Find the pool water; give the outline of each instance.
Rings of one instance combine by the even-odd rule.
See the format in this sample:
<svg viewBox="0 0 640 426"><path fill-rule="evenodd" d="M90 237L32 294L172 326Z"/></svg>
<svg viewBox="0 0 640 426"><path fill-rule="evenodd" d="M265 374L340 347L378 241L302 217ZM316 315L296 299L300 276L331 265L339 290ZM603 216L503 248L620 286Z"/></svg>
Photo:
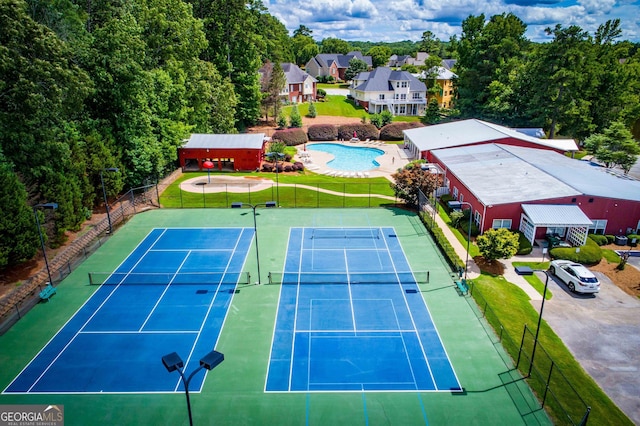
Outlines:
<svg viewBox="0 0 640 426"><path fill-rule="evenodd" d="M326 152L333 155L335 158L326 164L333 169L344 171L364 171L373 169L381 165L374 159L385 153L383 150L365 147L353 147L330 143L317 143L319 144L308 145L306 150Z"/></svg>

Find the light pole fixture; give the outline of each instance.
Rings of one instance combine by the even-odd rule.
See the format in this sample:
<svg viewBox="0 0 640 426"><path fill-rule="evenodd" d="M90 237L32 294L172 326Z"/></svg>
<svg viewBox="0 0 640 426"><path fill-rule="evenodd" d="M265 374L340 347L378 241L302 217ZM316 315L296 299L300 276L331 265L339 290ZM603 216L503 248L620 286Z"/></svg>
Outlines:
<svg viewBox="0 0 640 426"><path fill-rule="evenodd" d="M49 282L53 286L53 282L48 262L44 240L42 232L40 225L38 213L37 211L39 208L46 209L56 210L59 204L51 202L53 203L36 204L33 208L35 218L42 249L46 268L47 270Z"/></svg>
<svg viewBox="0 0 640 426"><path fill-rule="evenodd" d="M254 226L254 231L256 250L257 265L258 275L258 280L257 284L261 284L260 268L260 264L258 244L257 222L256 219L256 207L263 206L269 208L276 207L277 205L275 201L268 201L268 202L256 204L252 204L239 202L234 202L231 204L231 208L241 208L245 205L252 208L253 212Z"/></svg>
<svg viewBox="0 0 640 426"><path fill-rule="evenodd" d="M117 172L120 170L119 169L115 167L110 167L112 168L105 168L101 170L100 175L101 183L102 187L105 206L106 211L107 215L109 230L109 234L113 233L112 232L112 225L110 216L110 212L108 202L106 191L104 183L103 174L105 171L108 172Z"/></svg>
<svg viewBox="0 0 640 426"><path fill-rule="evenodd" d="M162 362L168 372L178 371L183 382L185 390L189 420L189 424L192 426L193 424L189 393L189 384L193 377L202 369L211 370L224 361L224 355L221 353L214 350L210 352L200 359L200 365L185 379L183 368L184 368L184 362L176 352L173 352L162 357Z"/></svg>
<svg viewBox="0 0 640 426"><path fill-rule="evenodd" d="M278 159L282 160L285 156L285 154L284 153L274 152L270 152L266 154L266 155L269 160L272 161L275 159L276 167L276 199L277 205L280 205L279 200L279 177L278 179L279 172L278 163Z"/></svg>
<svg viewBox="0 0 640 426"><path fill-rule="evenodd" d="M536 272L543 272L546 276L541 305L534 342L530 363L529 369L527 377L531 376L531 373L533 368L533 364L537 346L541 323L544 305L546 299L546 295L549 281L549 275L548 271L542 270L536 270Z"/></svg>
<svg viewBox="0 0 640 426"><path fill-rule="evenodd" d="M464 281L465 279L465 283L467 279L467 275L469 256L470 246L471 234L472 218L473 210L473 206L468 202L461 201L460 204L463 205L468 205L469 207L469 222L467 232L467 250L465 264Z"/></svg>

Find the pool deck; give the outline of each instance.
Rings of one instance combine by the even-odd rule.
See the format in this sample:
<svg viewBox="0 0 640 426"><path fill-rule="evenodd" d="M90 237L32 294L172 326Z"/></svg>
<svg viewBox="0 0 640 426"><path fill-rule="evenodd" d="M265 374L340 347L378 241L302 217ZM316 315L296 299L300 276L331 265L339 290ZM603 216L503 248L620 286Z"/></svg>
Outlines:
<svg viewBox="0 0 640 426"><path fill-rule="evenodd" d="M381 141L372 141L368 142L362 141L355 142L347 141L319 142L320 143L333 143L353 147L376 148L384 151L385 153L375 159L381 165L374 169L367 170L369 177L384 177L392 181L390 175L394 173L400 168L404 167L409 161L407 153L403 148L403 145L393 144L387 144ZM305 145L299 145L297 159L302 162L308 170L321 174L326 174L339 172L326 164L335 157L331 154L319 151L304 151L315 143L308 143ZM307 156L302 152L308 152ZM354 178L359 178L355 175Z"/></svg>

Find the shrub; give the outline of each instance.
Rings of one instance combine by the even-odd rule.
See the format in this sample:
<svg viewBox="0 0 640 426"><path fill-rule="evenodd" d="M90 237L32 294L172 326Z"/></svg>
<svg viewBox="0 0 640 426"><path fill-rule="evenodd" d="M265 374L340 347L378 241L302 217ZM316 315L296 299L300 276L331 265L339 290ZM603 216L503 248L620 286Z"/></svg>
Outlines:
<svg viewBox="0 0 640 426"><path fill-rule="evenodd" d="M640 240L640 235L634 234L628 234L627 237L628 241L628 245L631 245L633 240L635 239L637 245Z"/></svg>
<svg viewBox="0 0 640 426"><path fill-rule="evenodd" d="M425 127L422 123L416 122L395 122L397 123L392 123L385 126L380 130L380 139L389 141L402 140L404 139L403 131L406 130L421 127Z"/></svg>
<svg viewBox="0 0 640 426"><path fill-rule="evenodd" d="M462 231L468 235L469 235L469 230L468 232L469 225L468 216L466 220L461 221L459 227ZM473 221L471 224L471 230L470 235L473 237L478 236L480 232L478 227Z"/></svg>
<svg viewBox="0 0 640 426"><path fill-rule="evenodd" d="M262 171L265 172L270 172L274 170L275 169L274 165L273 165L269 163L264 163L262 166Z"/></svg>
<svg viewBox="0 0 640 426"><path fill-rule="evenodd" d="M315 104L312 101L309 105L307 116L307 117L311 118L315 118L317 115Z"/></svg>
<svg viewBox="0 0 640 426"><path fill-rule="evenodd" d="M282 111L281 111L278 116L276 122L277 120L277 125L279 129L283 129L287 127L287 118Z"/></svg>
<svg viewBox="0 0 640 426"><path fill-rule="evenodd" d="M325 141L336 140L338 137L338 130L336 126L329 124L318 124L316 125L310 125L308 129L308 139L315 141Z"/></svg>
<svg viewBox="0 0 640 426"><path fill-rule="evenodd" d="M290 127L295 128L301 128L302 126L302 118L299 112L297 105L294 105L294 106L291 111L290 116Z"/></svg>
<svg viewBox="0 0 640 426"><path fill-rule="evenodd" d="M607 244L608 242L607 236L594 234L589 234L588 237L589 238L598 244L598 246L602 246Z"/></svg>
<svg viewBox="0 0 640 426"><path fill-rule="evenodd" d="M602 249L598 246L596 242L589 238L587 238L586 244L580 248L580 252L576 254L576 247L571 247L567 248L563 247L557 247L550 250L551 257L558 259L564 259L588 265L593 265L599 263L602 257Z"/></svg>
<svg viewBox="0 0 640 426"><path fill-rule="evenodd" d="M380 129L382 126L382 119L380 115L381 114L373 114L370 118L370 123L374 125L376 128Z"/></svg>
<svg viewBox="0 0 640 426"><path fill-rule="evenodd" d="M532 246L531 242L527 239L523 233L519 231L515 231L518 233L519 239L519 245L517 253L517 255L527 255L531 253L533 249Z"/></svg>
<svg viewBox="0 0 640 426"><path fill-rule="evenodd" d="M296 146L307 142L308 141L306 133L302 129L298 128L290 128L292 129L276 130L272 136L272 140L275 140L283 142L288 146Z"/></svg>
<svg viewBox="0 0 640 426"><path fill-rule="evenodd" d="M393 122L393 115L389 110L385 109L380 114L380 115L382 122L382 127L383 127Z"/></svg>
<svg viewBox="0 0 640 426"><path fill-rule="evenodd" d="M292 167L294 171L300 171L304 170L304 166L302 162L295 162Z"/></svg>
<svg viewBox="0 0 640 426"><path fill-rule="evenodd" d="M613 244L615 241L615 236L613 235L605 235L605 236L607 239L608 244Z"/></svg>
<svg viewBox="0 0 640 426"><path fill-rule="evenodd" d="M318 88L316 92L316 96L320 98L324 98L326 95L326 91L324 89Z"/></svg>
<svg viewBox="0 0 640 426"><path fill-rule="evenodd" d="M348 140L354 137L354 132L359 139L378 139L378 129L374 125L370 124L365 124L359 123L357 124L348 124L342 125L338 127L338 137L341 139Z"/></svg>

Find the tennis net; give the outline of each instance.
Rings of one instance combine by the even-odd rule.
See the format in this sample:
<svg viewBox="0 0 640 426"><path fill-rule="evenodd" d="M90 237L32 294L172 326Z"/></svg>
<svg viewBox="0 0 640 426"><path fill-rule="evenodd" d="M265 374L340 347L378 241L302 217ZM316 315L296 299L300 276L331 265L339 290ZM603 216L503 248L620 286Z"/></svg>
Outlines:
<svg viewBox="0 0 640 426"><path fill-rule="evenodd" d="M222 282L229 283L246 284L250 283L250 272L234 273L211 272L193 273L120 273L90 272L88 274L90 285L170 285L217 285Z"/></svg>
<svg viewBox="0 0 640 426"><path fill-rule="evenodd" d="M355 238L378 239L380 238L380 228L313 228L311 234L311 239L344 239Z"/></svg>
<svg viewBox="0 0 640 426"><path fill-rule="evenodd" d="M344 272L340 273L330 272L312 272L290 273L269 272L268 279L269 284L295 284L293 285L317 284L410 284L414 283L425 284L429 282L429 271L407 271L405 272L378 272L368 273L364 272L350 273Z"/></svg>

